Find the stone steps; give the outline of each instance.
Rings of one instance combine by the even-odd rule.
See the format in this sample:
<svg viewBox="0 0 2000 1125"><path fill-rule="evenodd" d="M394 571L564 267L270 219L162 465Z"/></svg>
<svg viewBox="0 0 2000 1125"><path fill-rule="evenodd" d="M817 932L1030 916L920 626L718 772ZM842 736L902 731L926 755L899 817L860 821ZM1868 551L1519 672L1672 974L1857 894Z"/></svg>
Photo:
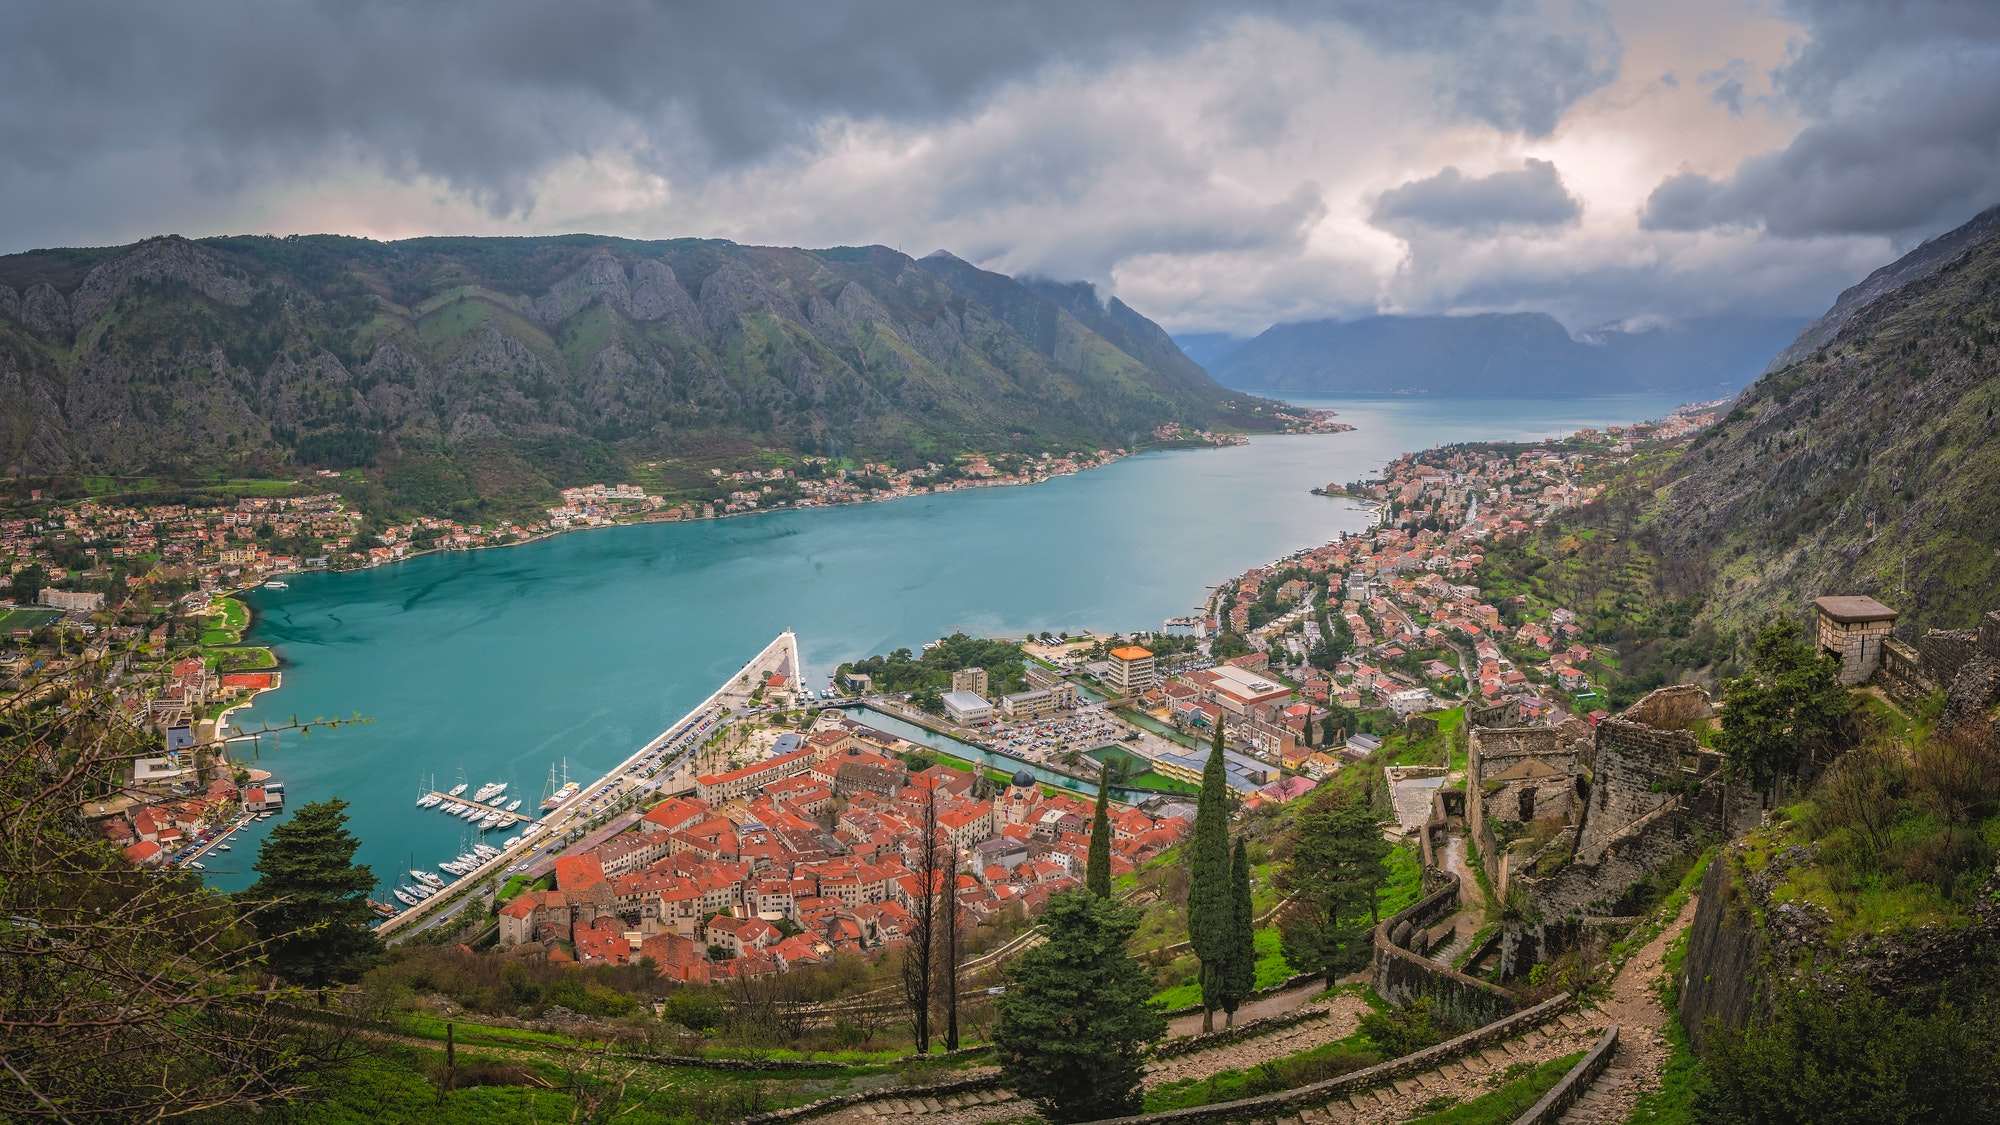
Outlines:
<svg viewBox="0 0 2000 1125"><path fill-rule="evenodd" d="M1016 1100L1016 1095L1010 1091L995 1088L965 1092L941 1096L920 1096L905 1098L887 1098L864 1104L858 1108L863 1116L878 1118L918 1116L943 1113L980 1106L998 1104Z"/></svg>
<svg viewBox="0 0 2000 1125"><path fill-rule="evenodd" d="M1428 1070L1291 1114L1266 1119L1277 1125L1386 1125L1426 1115L1425 1105L1445 1096L1468 1101L1490 1091L1487 1081L1504 1075L1510 1067L1534 1063L1589 1046L1589 1028L1603 1020L1597 1012L1570 1012L1552 1021Z"/></svg>

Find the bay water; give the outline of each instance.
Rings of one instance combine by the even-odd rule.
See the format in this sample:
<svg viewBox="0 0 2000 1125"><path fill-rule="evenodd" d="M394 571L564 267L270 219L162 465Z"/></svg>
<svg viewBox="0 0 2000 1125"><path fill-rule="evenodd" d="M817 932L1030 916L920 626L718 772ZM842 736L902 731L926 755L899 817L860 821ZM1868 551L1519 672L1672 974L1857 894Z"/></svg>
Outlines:
<svg viewBox="0 0 2000 1125"><path fill-rule="evenodd" d="M413 805L422 784L506 782L528 809L540 801L551 764L586 783L667 727L785 627L796 630L812 688L841 661L924 642L955 630L995 636L1050 631L1157 629L1164 618L1194 612L1211 586L1272 558L1369 526L1372 515L1351 502L1309 495L1309 488L1366 477L1400 453L1463 440L1536 440L1590 427L1663 417L1679 400L1642 394L1575 398L1315 397L1288 393L1288 401L1336 410L1352 433L1254 438L1247 446L1148 453L1040 485L972 490L835 509L781 511L740 518L580 531L512 548L432 555L364 571L289 577L289 590L255 590L244 596L257 615L247 641L272 646L285 662L283 686L232 717L240 729L297 718L362 716L370 722L259 746L254 763L285 782L288 804L343 798L366 862L387 888L463 850L466 822ZM258 842L277 818L240 833L231 852L206 858L210 883L228 890L248 885Z"/></svg>

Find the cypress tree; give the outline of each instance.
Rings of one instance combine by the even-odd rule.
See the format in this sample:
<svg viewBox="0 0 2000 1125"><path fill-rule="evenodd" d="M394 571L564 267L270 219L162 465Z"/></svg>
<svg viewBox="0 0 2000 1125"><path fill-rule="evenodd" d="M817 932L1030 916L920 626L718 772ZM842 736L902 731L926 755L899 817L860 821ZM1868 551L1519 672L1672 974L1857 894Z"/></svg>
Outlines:
<svg viewBox="0 0 2000 1125"><path fill-rule="evenodd" d="M1205 1032L1213 1028L1212 1016L1226 992L1226 975L1232 948L1233 910L1230 881L1229 794L1224 764L1225 733L1222 719L1218 716L1210 755L1205 766L1190 849L1190 885L1188 897L1189 937L1192 949L1201 963L1200 975Z"/></svg>
<svg viewBox="0 0 2000 1125"><path fill-rule="evenodd" d="M1230 955L1222 1004L1231 1025L1237 1008L1255 991L1256 964L1255 923L1250 887L1249 865L1246 840L1239 836L1235 845L1231 875L1232 930Z"/></svg>
<svg viewBox="0 0 2000 1125"><path fill-rule="evenodd" d="M1100 771L1100 784L1092 825L1087 862L1085 886L1089 893L1102 897L1111 897L1110 830L1108 822L1108 767Z"/></svg>

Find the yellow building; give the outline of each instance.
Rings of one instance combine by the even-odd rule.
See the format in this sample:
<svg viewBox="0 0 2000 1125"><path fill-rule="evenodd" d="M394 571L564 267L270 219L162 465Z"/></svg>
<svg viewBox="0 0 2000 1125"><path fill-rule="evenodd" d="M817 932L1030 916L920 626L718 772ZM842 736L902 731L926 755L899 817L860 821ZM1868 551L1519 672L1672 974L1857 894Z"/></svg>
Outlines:
<svg viewBox="0 0 2000 1125"><path fill-rule="evenodd" d="M1153 687L1156 680L1154 653L1139 646L1127 646L1111 650L1109 654L1110 669L1107 684L1122 694L1134 695Z"/></svg>

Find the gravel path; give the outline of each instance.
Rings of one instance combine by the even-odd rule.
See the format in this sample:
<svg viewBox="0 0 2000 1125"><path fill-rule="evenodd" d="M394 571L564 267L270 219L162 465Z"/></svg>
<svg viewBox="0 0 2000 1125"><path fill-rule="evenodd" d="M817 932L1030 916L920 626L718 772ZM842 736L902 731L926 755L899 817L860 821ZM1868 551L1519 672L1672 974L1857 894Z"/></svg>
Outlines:
<svg viewBox="0 0 2000 1125"><path fill-rule="evenodd" d="M1290 1055L1343 1039L1355 1033L1362 1016L1370 1010L1365 1001L1351 994L1342 994L1320 1004L1330 1010L1328 1016L1221 1047L1180 1056L1150 1065L1144 1083L1147 1089L1188 1078L1202 1078L1226 1070L1247 1068L1261 1062Z"/></svg>
<svg viewBox="0 0 2000 1125"><path fill-rule="evenodd" d="M1253 1001L1239 1008L1234 1022L1241 1023L1254 1019L1290 1012L1305 1005L1315 996L1326 990L1323 980L1316 979L1309 983ZM1188 1036L1201 1033L1203 1014L1198 1011L1169 1019L1168 1037ZM1222 1013L1217 1012L1214 1026L1219 1030L1223 1027Z"/></svg>
<svg viewBox="0 0 2000 1125"><path fill-rule="evenodd" d="M1562 1117L1563 1125L1613 1125L1628 1120L1641 1093L1657 1089L1670 1051L1662 1031L1668 1018L1655 987L1664 975L1663 957L1667 947L1689 926L1699 901L1692 895L1672 922L1620 968L1611 983L1611 995L1599 1005L1606 1023L1619 1024L1621 1031L1610 1064L1577 1104Z"/></svg>

